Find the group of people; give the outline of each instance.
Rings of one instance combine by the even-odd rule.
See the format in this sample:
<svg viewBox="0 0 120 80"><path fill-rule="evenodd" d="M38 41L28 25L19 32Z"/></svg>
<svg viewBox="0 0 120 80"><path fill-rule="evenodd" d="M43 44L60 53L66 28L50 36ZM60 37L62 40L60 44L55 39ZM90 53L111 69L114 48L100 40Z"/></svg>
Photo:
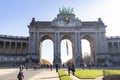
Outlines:
<svg viewBox="0 0 120 80"><path fill-rule="evenodd" d="M75 69L75 67L73 63L69 63L67 64L68 66L68 74L70 77L70 72L71 70L73 75L74 75Z"/></svg>
<svg viewBox="0 0 120 80"><path fill-rule="evenodd" d="M18 80L23 80L24 79L24 75L23 72L24 66L20 66L19 68L19 72L17 76ZM73 63L69 63L67 64L68 68L68 75L70 75L70 71L72 71L73 76L74 75L75 69L75 67ZM56 71L57 72L59 71L57 70L61 67L57 64L55 65ZM54 66L50 65L50 68L52 72L52 67Z"/></svg>
<svg viewBox="0 0 120 80"><path fill-rule="evenodd" d="M74 75L75 69L75 67L73 63L69 63L67 65L68 69L68 73L69 77L70 75L71 70L73 75ZM60 67L57 63L55 66L56 70L57 73L58 71L58 70Z"/></svg>

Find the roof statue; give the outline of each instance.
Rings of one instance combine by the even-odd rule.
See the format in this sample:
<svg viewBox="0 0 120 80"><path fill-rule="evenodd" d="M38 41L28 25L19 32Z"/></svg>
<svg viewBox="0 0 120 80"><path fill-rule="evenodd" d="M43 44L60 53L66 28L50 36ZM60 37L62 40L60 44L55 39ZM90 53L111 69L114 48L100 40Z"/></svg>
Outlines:
<svg viewBox="0 0 120 80"><path fill-rule="evenodd" d="M30 24L33 25L34 25L35 21L35 18L32 18L32 20Z"/></svg>
<svg viewBox="0 0 120 80"><path fill-rule="evenodd" d="M59 13L62 14L72 14L73 12L73 8L67 7L62 6L64 7L60 8L59 9Z"/></svg>

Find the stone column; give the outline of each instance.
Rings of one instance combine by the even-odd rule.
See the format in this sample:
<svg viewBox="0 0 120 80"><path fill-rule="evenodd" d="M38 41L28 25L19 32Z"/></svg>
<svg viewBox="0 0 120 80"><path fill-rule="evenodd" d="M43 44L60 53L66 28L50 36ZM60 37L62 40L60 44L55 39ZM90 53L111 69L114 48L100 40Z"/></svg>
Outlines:
<svg viewBox="0 0 120 80"><path fill-rule="evenodd" d="M6 41L4 41L3 44L3 55L5 52Z"/></svg>
<svg viewBox="0 0 120 80"><path fill-rule="evenodd" d="M9 53L11 53L11 42L9 42Z"/></svg>
<svg viewBox="0 0 120 80"><path fill-rule="evenodd" d="M77 62L76 63L77 59L76 61L77 53L77 38L76 40L77 36L75 32L74 37L74 49L73 58L73 62L76 66Z"/></svg>
<svg viewBox="0 0 120 80"><path fill-rule="evenodd" d="M31 54L35 54L36 53L35 48L36 50L36 33L31 32L30 34L29 41L29 51L27 51Z"/></svg>
<svg viewBox="0 0 120 80"><path fill-rule="evenodd" d="M94 33L94 42L93 42L95 49L96 50L92 51L93 57L93 63L96 64L97 64L97 56L98 58L97 54L101 52L98 51L102 48L100 47L102 43L100 45L100 43L102 39L100 39L101 37L101 35L99 35L100 37L98 39L98 34L100 33ZM100 48L100 49L99 50L99 48Z"/></svg>
<svg viewBox="0 0 120 80"><path fill-rule="evenodd" d="M2 44L1 47L2 47L1 52L3 55L3 51L4 41L2 41L1 44Z"/></svg>
<svg viewBox="0 0 120 80"><path fill-rule="evenodd" d="M29 37L28 50L28 54L32 54L32 38L33 40L32 36L33 38L33 33L32 32L30 33L29 34L30 37Z"/></svg>
<svg viewBox="0 0 120 80"><path fill-rule="evenodd" d="M78 42L78 52L82 59L82 53L81 42L81 38L80 33L77 34Z"/></svg>
<svg viewBox="0 0 120 80"><path fill-rule="evenodd" d="M29 41L28 43L26 41L26 49L25 53L29 54L28 53L29 43L28 45Z"/></svg>
<svg viewBox="0 0 120 80"><path fill-rule="evenodd" d="M112 42L110 42L110 43L109 47L110 45L109 49L109 53L111 54L113 50L111 49L113 49L112 44Z"/></svg>
<svg viewBox="0 0 120 80"><path fill-rule="evenodd" d="M74 52L73 61L76 67L78 67L79 66L81 61L82 61L82 57L81 46L81 42L80 33L75 32L74 37Z"/></svg>
<svg viewBox="0 0 120 80"><path fill-rule="evenodd" d="M103 41L102 48L103 46L104 53L108 53L108 46L106 38L105 33L102 33ZM101 40L101 42L102 42L102 41Z"/></svg>
<svg viewBox="0 0 120 80"><path fill-rule="evenodd" d="M37 33L36 38L36 53L38 56L37 57L39 61L40 63L41 61L41 56L40 49L41 51L40 47L41 49L40 42L40 33Z"/></svg>
<svg viewBox="0 0 120 80"><path fill-rule="evenodd" d="M108 46L105 33L106 32L105 27L107 26L103 25L98 25L100 24L96 25L99 29L97 30L99 31L95 31L95 34L99 34L97 36L97 41L99 41L94 44L98 43L96 44L98 44L97 47L96 53L99 54L99 53L104 55L105 52L105 54L108 53Z"/></svg>
<svg viewBox="0 0 120 80"><path fill-rule="evenodd" d="M100 54L102 50L101 49L102 45L101 47L101 40L102 42L101 37L101 33L100 32L96 33L97 41L98 48L97 49L97 50Z"/></svg>
<svg viewBox="0 0 120 80"><path fill-rule="evenodd" d="M23 52L23 43L21 41L21 46L20 51L21 55Z"/></svg>
<svg viewBox="0 0 120 80"><path fill-rule="evenodd" d="M118 53L120 53L120 42L118 42Z"/></svg>
<svg viewBox="0 0 120 80"><path fill-rule="evenodd" d="M57 64L61 64L61 60L60 47L60 33L55 33L54 36L54 56L53 65Z"/></svg>
<svg viewBox="0 0 120 80"><path fill-rule="evenodd" d="M118 45L115 41L115 45L114 43L115 47L115 53L118 53Z"/></svg>
<svg viewBox="0 0 120 80"><path fill-rule="evenodd" d="M37 33L37 38L36 45L37 43L36 52L38 54L40 54L39 47L40 49L40 35L41 34Z"/></svg>
<svg viewBox="0 0 120 80"><path fill-rule="evenodd" d="M114 54L115 52L114 41L113 43L112 41L112 50Z"/></svg>
<svg viewBox="0 0 120 80"><path fill-rule="evenodd" d="M42 57L41 59L42 53L42 45L40 41L39 48L40 51L39 52L40 57L39 55L40 59L39 58L40 62L41 64L42 62Z"/></svg>
<svg viewBox="0 0 120 80"><path fill-rule="evenodd" d="M101 44L102 38L100 33L93 33L95 34L94 38L95 42L94 40L95 50L95 54L100 53L101 53L102 44L101 46L102 42ZM99 50L100 50L100 51L99 52Z"/></svg>
<svg viewBox="0 0 120 80"><path fill-rule="evenodd" d="M36 33L33 33L33 37L32 46L32 53L35 54L36 54L36 50L35 52L36 48Z"/></svg>
<svg viewBox="0 0 120 80"><path fill-rule="evenodd" d="M53 62L54 67L57 63L56 61L57 51L57 46L56 48L57 44L56 39L57 41L56 37L56 33L54 33L54 54L53 59L54 57Z"/></svg>
<svg viewBox="0 0 120 80"><path fill-rule="evenodd" d="M13 53L17 53L17 42L15 42L15 52Z"/></svg>
<svg viewBox="0 0 120 80"><path fill-rule="evenodd" d="M61 63L61 48L60 43L61 45L60 37L60 33L57 34L57 40L58 38L57 42L57 46L58 44L57 49L60 61Z"/></svg>
<svg viewBox="0 0 120 80"><path fill-rule="evenodd" d="M78 34L78 50L79 56L78 54L79 57L78 58L79 62L76 62L79 64L76 66L81 66L79 65L83 63L82 53L81 42L81 37L79 32Z"/></svg>
<svg viewBox="0 0 120 80"><path fill-rule="evenodd" d="M108 44L107 43L105 34L103 32L94 33L96 34L96 42L97 46L96 44L97 49L96 47L96 53L104 53L102 54L107 53L108 53L108 45L107 47Z"/></svg>

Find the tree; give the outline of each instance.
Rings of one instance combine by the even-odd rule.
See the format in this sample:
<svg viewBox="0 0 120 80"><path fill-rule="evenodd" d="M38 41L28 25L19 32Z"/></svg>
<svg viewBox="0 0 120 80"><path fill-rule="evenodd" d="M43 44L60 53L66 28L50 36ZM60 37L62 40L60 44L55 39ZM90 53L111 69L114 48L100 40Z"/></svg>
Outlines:
<svg viewBox="0 0 120 80"><path fill-rule="evenodd" d="M43 58L41 62L43 62L40 64L50 65L51 64L48 60L44 59Z"/></svg>
<svg viewBox="0 0 120 80"><path fill-rule="evenodd" d="M86 52L84 55L83 60L84 58L84 62L87 66L90 65L91 61L91 57L89 53Z"/></svg>

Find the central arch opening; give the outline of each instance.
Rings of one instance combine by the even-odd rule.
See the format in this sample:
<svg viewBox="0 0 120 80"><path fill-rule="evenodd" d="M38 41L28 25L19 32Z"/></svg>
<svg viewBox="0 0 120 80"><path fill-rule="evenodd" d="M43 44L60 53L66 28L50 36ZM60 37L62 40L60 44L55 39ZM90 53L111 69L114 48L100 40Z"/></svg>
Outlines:
<svg viewBox="0 0 120 80"><path fill-rule="evenodd" d="M67 39L63 39L61 42L61 58L62 64L66 64L67 61L71 60L73 56L72 49L72 45L71 41Z"/></svg>
<svg viewBox="0 0 120 80"><path fill-rule="evenodd" d="M66 66L68 62L73 62L73 57L74 59L73 52L73 39L71 35L69 34L64 34L66 35L62 35L61 40L61 59L62 63L66 68Z"/></svg>

